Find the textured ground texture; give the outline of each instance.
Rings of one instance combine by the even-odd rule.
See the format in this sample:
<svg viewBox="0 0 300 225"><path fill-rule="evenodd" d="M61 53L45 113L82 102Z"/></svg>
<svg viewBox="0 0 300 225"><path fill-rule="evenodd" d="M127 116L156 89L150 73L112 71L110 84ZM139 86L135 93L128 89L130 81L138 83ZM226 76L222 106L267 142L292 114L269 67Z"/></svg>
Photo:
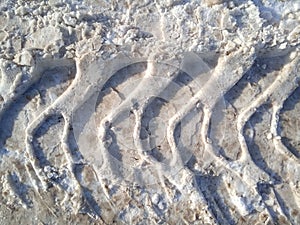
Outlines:
<svg viewBox="0 0 300 225"><path fill-rule="evenodd" d="M86 0L82 1L62 0L0 0L0 225L27 224L201 224L300 224L300 0L140 0Z"/></svg>

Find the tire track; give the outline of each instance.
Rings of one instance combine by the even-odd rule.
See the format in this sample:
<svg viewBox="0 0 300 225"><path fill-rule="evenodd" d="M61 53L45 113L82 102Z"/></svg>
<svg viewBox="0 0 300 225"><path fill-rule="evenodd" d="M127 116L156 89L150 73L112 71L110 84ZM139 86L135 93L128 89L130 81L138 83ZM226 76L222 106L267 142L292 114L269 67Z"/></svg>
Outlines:
<svg viewBox="0 0 300 225"><path fill-rule="evenodd" d="M101 207L106 204L107 210L117 213L113 208L122 209L111 201L113 188L106 188L106 175L101 173L106 169L115 176L109 177L120 181L119 185L124 186L122 190L129 185L128 180L117 172L117 167L121 168L126 167L120 156L118 166L112 164L111 148L116 148L120 146L116 136L112 139L113 147L106 143L108 136L113 136L112 124L121 118L124 111L131 111L135 118L132 133L134 147L142 163L153 166L156 170L159 182L167 200L165 204L170 204L175 200L174 191L181 194L180 200L192 195L194 203L206 204L216 223L221 224L236 224L235 218L239 215L246 217L263 204L272 222L287 221L295 225L289 205L277 190L277 186L268 179L273 177L269 172L259 166L250 153L251 150L246 140L245 128L259 107L267 103L271 103L272 115L269 129L276 152L287 158L289 163L299 164L299 158L285 146L281 139L279 127L280 121L279 117L286 101L299 85L299 55L297 51L291 53L291 57L283 67L274 81L247 106L241 109L235 121L238 133L238 139L241 149L241 157L236 160L230 160L219 153L213 140L211 130L213 116L218 113L215 109L218 102L228 93L253 65L255 58L255 50L242 47L236 51L219 58L218 63L213 70L205 69L198 74L196 72L189 77L178 71L163 79L155 76L155 64L148 60L145 75L140 79L128 81L128 77L124 76L124 80L118 80L118 69L132 64L132 60L122 57L106 62L89 55L77 60L77 72L73 82L53 103L41 111L28 125L25 132L26 152L31 164L26 166L37 193L48 188L49 177L43 172L44 166L41 157L37 157L35 142L40 132L41 127L50 125L46 122L54 116L60 116L64 122L60 141L69 174L71 192L67 193L61 203L70 201L72 209L76 212L83 212L98 220L110 221L114 216L102 218ZM120 97L121 103L109 113L106 108L100 109L107 114L101 117L96 127L99 141L94 152L102 154L103 162L99 167L90 166L97 176L96 182L102 187L102 196L103 200L99 201L99 190L94 192L89 190L83 182L82 173L82 168L93 162L86 161L86 152L91 150L78 147L74 136L74 116L81 107L98 93L96 107L102 107L102 101L109 89ZM152 148L148 139L141 139L144 117L146 110L153 102L153 97L167 99L163 104L170 107L177 104L175 114L168 118L167 127L167 141L171 154L167 164L158 160L151 152ZM203 118L196 124L198 128L193 136L198 137L203 145L204 153L210 156L215 166L225 169L215 176L202 174L208 168L195 169L193 164L188 164L182 150L180 128L186 116L195 109L203 111ZM131 92L120 92L118 85L132 82L136 85L126 87L132 88ZM181 92L190 92L191 98L179 107L178 98L187 98ZM261 196L267 196L275 201L273 205L268 205L267 201ZM80 121L85 125L94 112L87 112L85 121ZM218 182L227 182L227 179L235 179L230 184L231 188ZM35 83L30 81L30 85L22 88L24 94ZM210 75L208 80L201 77L201 73L206 73ZM252 134L251 141L256 134L255 126L251 128ZM7 102L3 113L11 107ZM189 157L198 157L200 153L196 152ZM153 106L158 108L158 117L161 112L161 106ZM227 189L226 195L224 189L219 193L221 187ZM244 64L239 64L242 55ZM17 99L19 95L15 95L11 99ZM214 185L214 189L210 190L210 185ZM216 181L208 181L214 177ZM204 85L199 86L204 79ZM159 217L165 217L163 212ZM223 200L224 195L229 199ZM243 192L249 193L247 197ZM5 140L4 135L0 140ZM145 88L151 86L151 90ZM149 170L150 174L155 170ZM103 74L97 76L99 72Z"/></svg>

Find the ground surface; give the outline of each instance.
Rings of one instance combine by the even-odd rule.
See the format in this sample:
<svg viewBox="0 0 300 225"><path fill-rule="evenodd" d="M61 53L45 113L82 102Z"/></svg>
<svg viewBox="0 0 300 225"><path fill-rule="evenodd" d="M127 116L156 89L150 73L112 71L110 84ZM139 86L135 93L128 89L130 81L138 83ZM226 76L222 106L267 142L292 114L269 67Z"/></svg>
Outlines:
<svg viewBox="0 0 300 225"><path fill-rule="evenodd" d="M300 1L257 0L249 1L196 0L92 1L51 0L45 1L0 0L0 224L291 224L300 224L300 61Z"/></svg>

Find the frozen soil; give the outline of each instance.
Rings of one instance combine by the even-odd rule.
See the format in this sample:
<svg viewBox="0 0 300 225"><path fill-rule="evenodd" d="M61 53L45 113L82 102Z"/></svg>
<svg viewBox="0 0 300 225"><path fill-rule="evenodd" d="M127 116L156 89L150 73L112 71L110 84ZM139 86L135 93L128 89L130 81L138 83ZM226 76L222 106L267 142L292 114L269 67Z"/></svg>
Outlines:
<svg viewBox="0 0 300 225"><path fill-rule="evenodd" d="M231 224L300 224L300 218L300 61L300 1L255 0L251 1L230 0L170 0L112 1L86 0L82 1L60 0L27 1L22 0L0 0L0 224Z"/></svg>

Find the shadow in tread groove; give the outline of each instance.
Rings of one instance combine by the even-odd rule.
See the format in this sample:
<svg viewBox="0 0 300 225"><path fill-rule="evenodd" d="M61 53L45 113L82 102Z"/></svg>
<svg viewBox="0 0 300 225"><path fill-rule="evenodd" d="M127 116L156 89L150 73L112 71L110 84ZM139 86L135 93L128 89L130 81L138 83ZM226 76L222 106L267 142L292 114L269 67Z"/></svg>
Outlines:
<svg viewBox="0 0 300 225"><path fill-rule="evenodd" d="M262 201L264 202L268 200L268 196L270 193L272 187L268 184L259 182L257 185L257 189L258 193L262 196ZM273 209L272 207L271 207L267 204L265 204L265 206L270 215L271 215L273 223L277 224L279 219L277 214L276 213Z"/></svg>
<svg viewBox="0 0 300 225"><path fill-rule="evenodd" d="M208 175L196 175L196 178L197 184L202 193L202 194L207 202L208 206L208 208L211 212L211 213L214 217L217 224L222 225L226 224L231 225L232 225L236 224L229 210L228 206L224 204L222 198L218 193L218 185L219 187L221 181L219 177Z"/></svg>
<svg viewBox="0 0 300 225"><path fill-rule="evenodd" d="M252 116L249 120L244 129L244 134L247 144L249 147L249 152L253 161L258 167L266 172L275 182L275 184L278 184L282 182L282 178L274 171L268 166L268 164L262 155L259 147L255 142L254 140L257 135L258 138L260 134L256 134L254 130L254 135L253 137L249 137L249 135L245 134L245 131L248 127L248 129L255 130L255 126L260 123L263 122L263 114L267 112L268 104L264 104L259 108L257 110ZM249 126L250 123L253 126Z"/></svg>
<svg viewBox="0 0 300 225"><path fill-rule="evenodd" d="M34 133L33 135L34 137L32 141L33 146L34 148L35 156L39 162L41 168L43 168L50 165L50 163L47 159L46 153L44 149L41 147L41 143L37 140L42 137L48 132L51 127L59 124L62 122L63 118L61 115L51 115L40 125Z"/></svg>
<svg viewBox="0 0 300 225"><path fill-rule="evenodd" d="M292 153L298 158L300 158L300 122L299 118L300 108L300 87L298 87L287 100L286 100L280 113L279 133L281 137L281 139L283 143L291 153ZM297 140L293 140L293 135L296 139Z"/></svg>
<svg viewBox="0 0 300 225"><path fill-rule="evenodd" d="M33 202L29 199L28 194L29 187L21 182L19 178L15 172L13 172L8 174L8 180L14 192L21 200L24 205L29 208L33 207Z"/></svg>
<svg viewBox="0 0 300 225"><path fill-rule="evenodd" d="M275 189L274 187L273 190L275 194L275 196L278 202L279 203L284 214L288 219L290 221L292 221L292 218L289 211L287 206L283 199L280 195ZM293 223L292 223L293 225L295 224Z"/></svg>
<svg viewBox="0 0 300 225"><path fill-rule="evenodd" d="M73 171L72 171L75 176L75 177L80 185L82 194L82 203L80 211L82 213L86 213L88 214L95 219L98 217L101 217L101 211L100 207L94 198L91 191L86 187L82 184L82 171L84 167L83 161L83 157L80 152L77 144L75 138L73 131L71 129L71 132L69 132L68 140L69 150L71 151L71 155L73 159L73 162L75 162L72 166Z"/></svg>

